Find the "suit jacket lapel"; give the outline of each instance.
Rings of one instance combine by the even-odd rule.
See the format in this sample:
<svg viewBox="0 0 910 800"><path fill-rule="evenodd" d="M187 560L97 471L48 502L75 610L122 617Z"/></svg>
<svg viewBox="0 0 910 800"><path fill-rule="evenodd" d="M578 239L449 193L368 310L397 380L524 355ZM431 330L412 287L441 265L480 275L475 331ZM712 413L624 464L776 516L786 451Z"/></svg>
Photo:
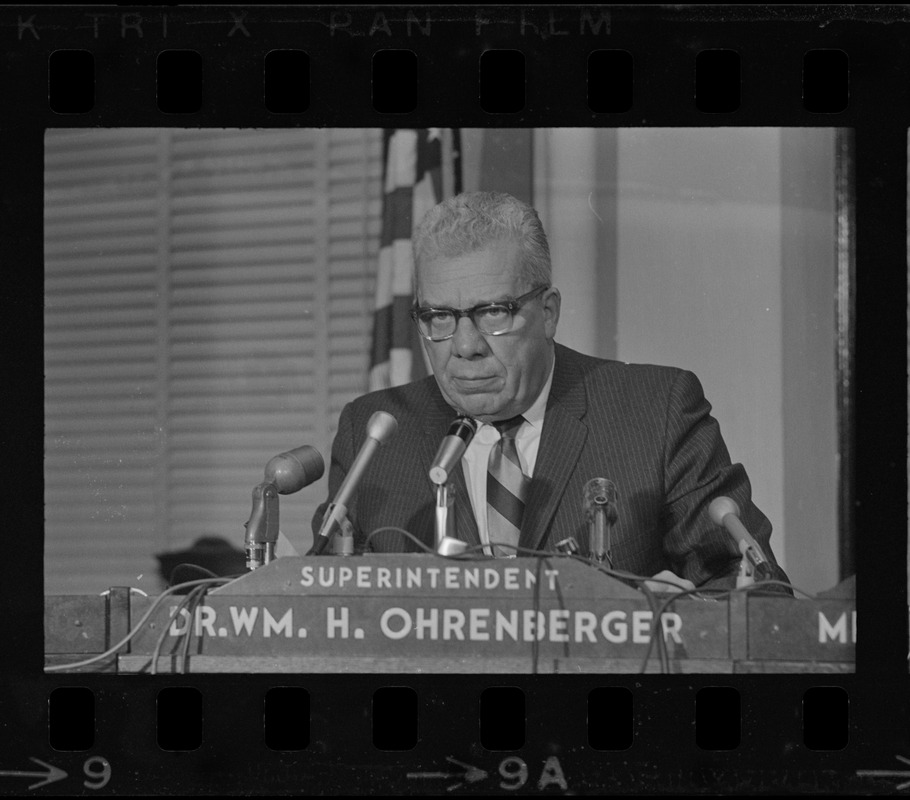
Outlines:
<svg viewBox="0 0 910 800"><path fill-rule="evenodd" d="M530 549L541 549L554 516L563 498L566 486L584 446L587 436L587 427L582 421L587 409L587 399L583 376L570 350L556 343L554 373L531 486L530 498L526 506L520 540L521 546ZM424 435L420 444L419 463L430 465L440 443L456 413L445 401L437 387L433 385L431 402L425 412ZM479 533L462 466L454 474L457 536L471 546L480 544Z"/></svg>
<svg viewBox="0 0 910 800"><path fill-rule="evenodd" d="M427 471L450 424L457 414L444 400L438 388L434 386L432 393L433 402L429 403L424 416L424 433L419 446L418 463L427 465ZM454 473L456 531L457 537L471 546L480 544L479 533L463 470L463 463ZM435 507L435 492L428 477L425 482L431 492L432 502ZM435 531L431 531L429 541L434 541Z"/></svg>
<svg viewBox="0 0 910 800"><path fill-rule="evenodd" d="M552 520L562 500L567 483L580 456L587 437L587 426L581 421L586 412L587 402L582 373L575 365L570 351L560 345L556 345L556 359L553 378L531 485L530 498L526 506L521 536L521 547L538 550L543 545Z"/></svg>

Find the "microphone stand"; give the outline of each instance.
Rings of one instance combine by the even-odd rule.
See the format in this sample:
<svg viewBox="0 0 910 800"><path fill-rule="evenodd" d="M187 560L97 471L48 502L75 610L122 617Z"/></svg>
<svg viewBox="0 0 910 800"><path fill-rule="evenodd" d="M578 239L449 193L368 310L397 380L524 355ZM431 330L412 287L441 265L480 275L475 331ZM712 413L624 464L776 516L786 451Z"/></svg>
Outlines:
<svg viewBox="0 0 910 800"><path fill-rule="evenodd" d="M605 563L609 568L613 568L611 544L612 527L617 520L616 497L616 488L613 482L603 478L593 478L584 486L584 509L588 525L588 549L592 560L600 564Z"/></svg>
<svg viewBox="0 0 910 800"><path fill-rule="evenodd" d="M605 563L611 570L613 566L611 549L612 527L616 520L615 508L611 504L594 501L589 516L588 524L589 528L589 549L591 558L598 563Z"/></svg>
<svg viewBox="0 0 910 800"><path fill-rule="evenodd" d="M599 503L595 508L591 522L591 529L590 538L592 543L591 550L591 554L594 560L599 563L608 562L611 567L610 548L608 540L608 527L606 523L606 516L605 509Z"/></svg>
<svg viewBox="0 0 910 800"><path fill-rule="evenodd" d="M754 550L746 541L740 541L740 549L742 556L736 580L736 587L739 588L770 580L781 580L785 583L789 582L784 574L779 574L780 569L756 555ZM778 586L767 587L769 591L778 592L789 594L790 593Z"/></svg>
<svg viewBox="0 0 910 800"><path fill-rule="evenodd" d="M347 509L345 505L333 502L326 509L320 533L315 537L313 546L305 555L310 556L317 556L325 553L330 550L333 555L349 556L354 554L354 538L349 524L346 517Z"/></svg>
<svg viewBox="0 0 910 800"><path fill-rule="evenodd" d="M268 564L274 559L274 553L279 531L279 505L278 490L274 482L263 482L253 489L251 516L245 525L246 529L245 544L247 569L252 570Z"/></svg>
<svg viewBox="0 0 910 800"><path fill-rule="evenodd" d="M739 570L736 579L736 588L740 588L754 584L755 580L754 570L747 553L747 548L741 545L740 549L742 553Z"/></svg>
<svg viewBox="0 0 910 800"><path fill-rule="evenodd" d="M440 555L456 555L464 552L467 547L466 543L462 542L455 537L455 486L447 482L436 484L435 532L436 552Z"/></svg>
<svg viewBox="0 0 910 800"><path fill-rule="evenodd" d="M339 525L332 536L332 553L337 556L350 556L354 555L354 537L352 533L352 527L345 517L343 522Z"/></svg>

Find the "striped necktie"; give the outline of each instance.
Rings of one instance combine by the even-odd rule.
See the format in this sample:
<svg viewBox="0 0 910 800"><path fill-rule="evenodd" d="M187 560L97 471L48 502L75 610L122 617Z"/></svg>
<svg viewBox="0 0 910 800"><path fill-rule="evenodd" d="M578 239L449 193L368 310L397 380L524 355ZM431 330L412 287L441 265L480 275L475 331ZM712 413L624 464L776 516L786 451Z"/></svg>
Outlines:
<svg viewBox="0 0 910 800"><path fill-rule="evenodd" d="M490 543L518 544L528 487L530 480L522 471L515 440L518 431L525 420L521 415L511 419L492 423L502 436L490 452L487 481L487 514L489 539ZM517 552L514 547L493 547L495 557L515 556Z"/></svg>

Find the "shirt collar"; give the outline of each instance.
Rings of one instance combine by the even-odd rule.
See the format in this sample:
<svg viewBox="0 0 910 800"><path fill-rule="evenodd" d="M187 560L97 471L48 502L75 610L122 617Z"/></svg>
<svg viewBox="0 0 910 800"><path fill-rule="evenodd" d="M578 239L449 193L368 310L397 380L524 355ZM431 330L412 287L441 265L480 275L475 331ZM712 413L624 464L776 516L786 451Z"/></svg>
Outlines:
<svg viewBox="0 0 910 800"><path fill-rule="evenodd" d="M553 379L555 364L555 357L550 369L549 375L540 393L530 408L523 413L526 422L538 429L542 428L545 413Z"/></svg>

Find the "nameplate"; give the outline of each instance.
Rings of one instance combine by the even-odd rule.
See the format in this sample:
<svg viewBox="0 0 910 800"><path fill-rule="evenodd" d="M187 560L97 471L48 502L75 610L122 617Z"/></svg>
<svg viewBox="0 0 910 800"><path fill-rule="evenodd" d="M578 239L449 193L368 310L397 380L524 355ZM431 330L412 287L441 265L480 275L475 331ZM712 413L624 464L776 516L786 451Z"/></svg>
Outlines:
<svg viewBox="0 0 910 800"><path fill-rule="evenodd" d="M136 638L131 653L176 653L188 648L192 654L346 657L356 658L425 657L641 658L650 651L657 655L655 638L661 637L673 658L728 659L728 610L723 602L676 599L655 623L655 610L642 593L591 566L568 558L532 558L465 560L398 554L355 557L287 557L276 561L211 592L193 609L179 608L178 598L164 603L152 625ZM148 607L149 599L134 598L134 620Z"/></svg>
<svg viewBox="0 0 910 800"><path fill-rule="evenodd" d="M749 659L772 661L801 661L854 662L857 627L855 603L852 599L824 599L795 601L789 598L753 597L749 599L748 616Z"/></svg>
<svg viewBox="0 0 910 800"><path fill-rule="evenodd" d="M482 558L449 558L417 554L390 554L344 557L287 557L278 559L210 592L209 596L253 594L320 596L339 596L371 594L377 596L434 596L442 592L448 597L556 597L566 592L577 596L643 598L640 591L610 576L593 566L568 557L553 557L500 559Z"/></svg>

